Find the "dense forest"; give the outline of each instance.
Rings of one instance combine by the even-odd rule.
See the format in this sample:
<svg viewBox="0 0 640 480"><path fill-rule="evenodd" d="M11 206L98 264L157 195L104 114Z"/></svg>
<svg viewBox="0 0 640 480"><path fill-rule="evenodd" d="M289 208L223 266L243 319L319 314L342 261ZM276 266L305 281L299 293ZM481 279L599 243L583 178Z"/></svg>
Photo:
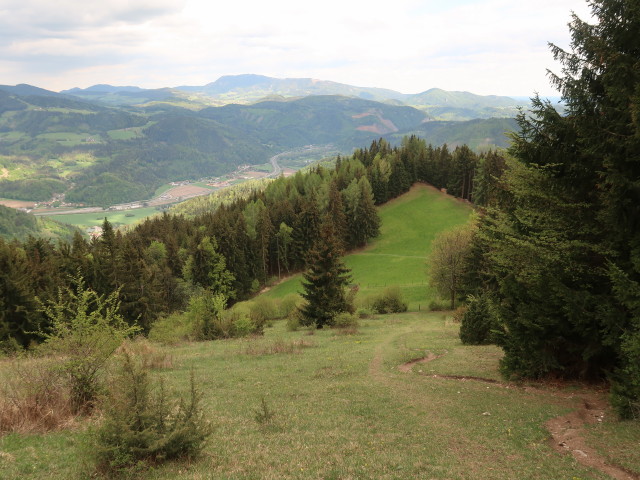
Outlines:
<svg viewBox="0 0 640 480"><path fill-rule="evenodd" d="M493 325L487 330L506 353L501 366L508 376L519 377L608 378L612 383L613 403L624 417L640 415L640 143L640 89L640 7L637 2L597 1L591 3L596 22L590 25L575 16L570 26L572 37L571 52L552 45L552 53L563 66L561 74L550 77L566 101L566 112L562 116L548 103L535 98L533 115L518 117L519 133L514 136L508 168L500 183L499 203L480 219L470 271L475 274L471 290L476 296L475 314Z"/></svg>
<svg viewBox="0 0 640 480"><path fill-rule="evenodd" d="M379 223L375 207L406 192L415 181L426 181L453 194L481 205L489 204L498 196L496 180L504 167L504 158L494 151L479 156L464 146L451 151L445 146L435 148L415 137L409 137L397 148L393 148L384 140L374 141L369 148L359 149L350 158L338 158L333 168L319 166L289 178L279 178L261 190L190 218L167 214L149 219L127 232L116 231L105 221L102 236L88 242L78 233L70 243L62 242L57 246L46 240L30 238L24 242L0 242L2 269L0 284L3 300L0 318L0 334L4 344L26 346L39 338L37 331L48 329L36 297L42 302L55 298L59 287L66 286L79 274L90 288L105 296L120 288L121 314L131 323L138 323L146 332L160 316L185 308L191 295L198 289L224 293L229 303L246 298L255 293L271 278L303 270L307 254L318 237L323 219L330 218L339 241L346 249L359 248L378 233Z"/></svg>

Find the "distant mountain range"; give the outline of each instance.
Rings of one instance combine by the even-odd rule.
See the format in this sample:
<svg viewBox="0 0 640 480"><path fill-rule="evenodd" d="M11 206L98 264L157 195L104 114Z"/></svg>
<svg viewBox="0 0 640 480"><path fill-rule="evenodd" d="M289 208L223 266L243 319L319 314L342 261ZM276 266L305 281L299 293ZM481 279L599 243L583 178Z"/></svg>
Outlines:
<svg viewBox="0 0 640 480"><path fill-rule="evenodd" d="M147 90L133 86L119 87L100 85L57 93L28 85L0 86L0 197L36 201L49 200L55 194L66 194L60 201L107 206L116 203L150 198L157 187L172 181L222 175L242 164L264 164L274 154L308 145L332 145L347 154L381 136L398 143L404 135L416 134L435 144L448 143L452 146L465 143L474 148L508 145L504 131L515 129L515 122L504 113L515 108L516 102L506 97L484 97L462 92L449 92L433 89L418 95L409 96L383 89L368 89L306 79L275 79L252 75L224 77L206 86ZM439 121L434 118L470 118L465 121ZM420 108L403 104L411 101L421 104Z"/></svg>
<svg viewBox="0 0 640 480"><path fill-rule="evenodd" d="M518 100L504 96L481 96L466 92L447 91L437 88L433 88L418 94L404 94L390 89L360 87L329 81L306 78L291 78L281 79L259 75L245 74L220 77L214 82L201 86L181 86L169 88L146 90L135 87L116 87L108 85L97 85L84 89L74 88L60 93L77 96L88 100L97 100L110 105L130 105L158 101L197 103L220 105L232 103L244 104L267 100L273 100L278 97L282 100L302 97L324 95L338 95L358 98L396 105L412 106L425 112L433 119L444 120L468 120L476 118L509 117L515 116L518 107L528 105L528 101Z"/></svg>

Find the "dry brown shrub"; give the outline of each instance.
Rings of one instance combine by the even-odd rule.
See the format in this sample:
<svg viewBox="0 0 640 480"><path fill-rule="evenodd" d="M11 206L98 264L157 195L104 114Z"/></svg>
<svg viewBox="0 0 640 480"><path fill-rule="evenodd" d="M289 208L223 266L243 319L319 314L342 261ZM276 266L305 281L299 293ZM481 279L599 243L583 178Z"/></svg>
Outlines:
<svg viewBox="0 0 640 480"><path fill-rule="evenodd" d="M249 342L243 351L247 355L253 355L257 356L261 355L286 354L301 353L303 349L315 346L315 343L311 341L303 339L287 341L280 339L278 339L272 342L254 341Z"/></svg>
<svg viewBox="0 0 640 480"><path fill-rule="evenodd" d="M346 336L355 335L359 333L358 326L352 325L353 326L348 326L339 328L335 330L335 334L338 335L342 335Z"/></svg>
<svg viewBox="0 0 640 480"><path fill-rule="evenodd" d="M460 324L468 308L468 307L464 305L457 308L453 312L453 317L452 319L454 323L459 324Z"/></svg>
<svg viewBox="0 0 640 480"><path fill-rule="evenodd" d="M44 432L66 428L73 424L76 418L71 400L70 388L65 380L59 367L61 363L59 358L38 358L20 357L7 360L0 364L0 433L12 432L21 433Z"/></svg>
<svg viewBox="0 0 640 480"><path fill-rule="evenodd" d="M142 369L164 369L173 367L173 357L165 352L163 349L156 344L143 337L138 337L132 340L125 340L117 350L115 354L128 354L131 358L139 360Z"/></svg>

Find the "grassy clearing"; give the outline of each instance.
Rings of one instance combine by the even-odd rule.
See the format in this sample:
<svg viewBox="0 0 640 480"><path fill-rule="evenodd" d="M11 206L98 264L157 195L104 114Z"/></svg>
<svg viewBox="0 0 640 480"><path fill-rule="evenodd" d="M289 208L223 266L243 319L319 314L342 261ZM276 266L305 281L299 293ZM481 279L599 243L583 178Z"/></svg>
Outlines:
<svg viewBox="0 0 640 480"><path fill-rule="evenodd" d="M206 183L202 182L193 182L192 185L197 186L211 190L212 192L218 189L217 187L214 187Z"/></svg>
<svg viewBox="0 0 640 480"><path fill-rule="evenodd" d="M113 212L109 211L88 213L52 215L51 218L64 223L76 226L82 229L85 229L94 226L101 226L106 217L111 224L115 226L125 225L129 225L148 217L157 213L156 207L149 207Z"/></svg>
<svg viewBox="0 0 640 480"><path fill-rule="evenodd" d="M143 127L130 127L128 128L113 130L109 130L107 133L110 138L114 140L128 140L136 138L144 137L143 131Z"/></svg>
<svg viewBox="0 0 640 480"><path fill-rule="evenodd" d="M378 293L388 285L399 285L410 310L424 309L434 293L427 287L426 260L432 240L440 232L464 223L468 220L471 210L469 206L443 194L425 185L417 184L407 194L386 204L379 209L382 222L381 233L366 249L346 256L345 263L352 270L353 282L360 285L360 295L368 295ZM278 298L301 290L301 277L297 275L275 287L266 294L273 298Z"/></svg>
<svg viewBox="0 0 640 480"><path fill-rule="evenodd" d="M101 135L94 135L86 133L62 132L56 132L54 133L46 133L38 135L34 138L38 139L42 139L56 142L63 146L71 147L87 143L87 142L94 143L102 143Z"/></svg>
<svg viewBox="0 0 640 480"><path fill-rule="evenodd" d="M159 466L144 473L146 479L245 479L370 478L393 479L421 478L440 479L603 479L608 477L576 464L572 457L556 455L548 444L544 421L567 411L571 404L552 395L499 385L431 377L432 373L462 372L496 379L498 355L494 347L464 347L457 338L457 326L442 314L413 313L383 316L365 322L356 335L340 335L335 330L320 330L310 337L306 331L287 332L282 321L267 329L264 337L183 345L169 349L174 367L155 372L172 388L187 389L190 369L194 369L203 394L203 404L214 426L214 434L200 459ZM0 438L0 467L6 480L32 478L68 479L82 476L81 446L87 442L82 431L42 435L11 435ZM445 354L432 363L415 365L410 373L399 372L398 365L428 352ZM629 440L637 441L637 432Z"/></svg>

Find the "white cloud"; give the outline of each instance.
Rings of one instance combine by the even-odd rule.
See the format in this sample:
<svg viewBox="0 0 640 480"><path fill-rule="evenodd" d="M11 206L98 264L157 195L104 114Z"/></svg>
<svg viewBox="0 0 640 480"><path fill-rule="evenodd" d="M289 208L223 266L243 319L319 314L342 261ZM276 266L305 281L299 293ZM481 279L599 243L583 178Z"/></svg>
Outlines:
<svg viewBox="0 0 640 480"><path fill-rule="evenodd" d="M99 83L128 84L151 87L205 84L225 74L256 73L282 77L313 77L365 86L376 86L414 93L436 86L485 94L531 95L535 89L545 94L551 91L544 71L555 66L545 43L551 41L566 47L569 37L567 25L573 8L585 19L588 8L583 0L539 0L535 3L500 0L397 0L380 7L363 0L333 0L312 4L292 0L213 2L209 0L115 0L88 5L83 1L0 0L0 19L0 37L0 75L5 83L25 82L56 90Z"/></svg>

